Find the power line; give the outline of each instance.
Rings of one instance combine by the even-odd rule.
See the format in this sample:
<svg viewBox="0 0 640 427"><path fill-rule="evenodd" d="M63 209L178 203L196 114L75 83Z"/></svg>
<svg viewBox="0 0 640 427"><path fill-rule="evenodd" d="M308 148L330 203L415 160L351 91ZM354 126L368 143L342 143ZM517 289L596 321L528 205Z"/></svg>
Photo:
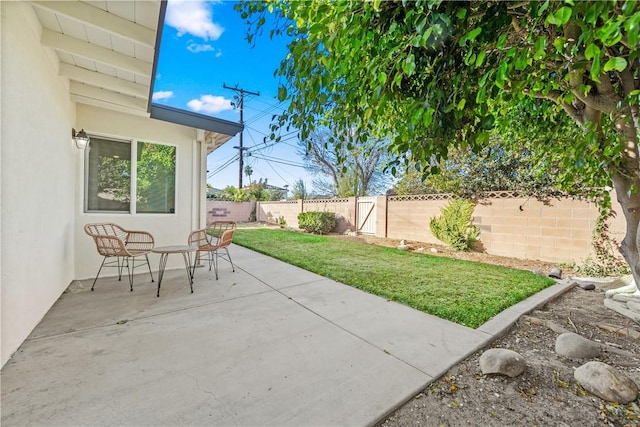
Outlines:
<svg viewBox="0 0 640 427"><path fill-rule="evenodd" d="M219 166L214 170L211 172L207 174L207 178L210 178L219 173L223 170L225 169L238 159L238 155L234 155L220 166Z"/></svg>
<svg viewBox="0 0 640 427"><path fill-rule="evenodd" d="M267 156L263 154L258 156L253 155L252 157L268 161L273 161L273 162L282 164L295 167L305 168L306 166L303 164L290 161L286 159L277 158L275 157Z"/></svg>

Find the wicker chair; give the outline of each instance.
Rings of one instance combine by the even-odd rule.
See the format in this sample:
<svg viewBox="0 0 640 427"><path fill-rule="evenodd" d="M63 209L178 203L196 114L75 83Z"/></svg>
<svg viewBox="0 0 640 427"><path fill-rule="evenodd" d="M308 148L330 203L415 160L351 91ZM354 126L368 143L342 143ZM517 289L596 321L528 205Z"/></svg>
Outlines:
<svg viewBox="0 0 640 427"><path fill-rule="evenodd" d="M219 221L211 223L206 229L196 230L190 233L187 244L198 247L196 255L196 265L200 260L200 256L201 252L206 252L209 265L209 272L213 264L216 277L218 280L218 258L226 258L230 263L232 267L232 271L235 272L235 268L229 253L228 248L232 242L234 232L236 228L236 223L229 221ZM224 248L224 253L221 252Z"/></svg>
<svg viewBox="0 0 640 427"><path fill-rule="evenodd" d="M96 282L103 267L118 267L118 280L122 280L121 279L123 269L126 265L130 286L130 290L133 291L133 276L135 268L144 264L135 265L135 258L144 256L147 265L151 276L151 281L154 282L149 262L148 255L154 246L154 241L153 237L150 233L143 231L136 231L126 230L114 223L93 223L95 224L85 224L84 229L87 234L92 237L96 245L98 253L104 257L102 263L94 280L91 290L93 291ZM115 258L117 259L107 262L107 258ZM131 259L131 266L128 264Z"/></svg>

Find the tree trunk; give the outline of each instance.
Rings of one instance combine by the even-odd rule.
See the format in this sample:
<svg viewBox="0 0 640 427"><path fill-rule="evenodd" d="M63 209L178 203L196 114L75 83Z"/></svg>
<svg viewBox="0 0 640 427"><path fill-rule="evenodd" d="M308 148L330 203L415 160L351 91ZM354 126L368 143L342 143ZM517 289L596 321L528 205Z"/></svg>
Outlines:
<svg viewBox="0 0 640 427"><path fill-rule="evenodd" d="M638 139L637 132L633 121L621 114L617 119L615 125L618 134L625 147L624 155L625 161L619 169L609 171L616 191L617 199L622 209L626 224L626 234L620 246L620 252L629 265L633 275L636 286L640 291L640 254L639 249L640 237L639 233L640 229L640 162L638 148Z"/></svg>
<svg viewBox="0 0 640 427"><path fill-rule="evenodd" d="M616 191L618 201L622 209L626 224L626 233L619 248L622 255L630 267L637 287L640 282L640 255L638 243L639 236L638 234L640 223L640 190L640 180L626 177L618 173L612 176L613 185ZM631 189L635 186L635 190Z"/></svg>

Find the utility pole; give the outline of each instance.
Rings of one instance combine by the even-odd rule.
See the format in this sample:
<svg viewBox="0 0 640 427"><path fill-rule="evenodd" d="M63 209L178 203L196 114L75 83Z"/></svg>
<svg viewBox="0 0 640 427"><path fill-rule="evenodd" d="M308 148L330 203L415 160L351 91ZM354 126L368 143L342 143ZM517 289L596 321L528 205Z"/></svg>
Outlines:
<svg viewBox="0 0 640 427"><path fill-rule="evenodd" d="M239 94L233 97L238 100L238 104L232 103L232 105L240 110L240 120L239 122L242 127L239 137L239 146L232 147L239 150L239 180L238 189L241 189L243 185L242 183L243 179L243 158L244 156L243 151L248 148L243 147L243 132L244 126L243 117L244 97L245 93L247 94L259 96L261 94L258 92L254 92L246 90L237 86L233 87L228 86L223 83L223 87L234 91Z"/></svg>

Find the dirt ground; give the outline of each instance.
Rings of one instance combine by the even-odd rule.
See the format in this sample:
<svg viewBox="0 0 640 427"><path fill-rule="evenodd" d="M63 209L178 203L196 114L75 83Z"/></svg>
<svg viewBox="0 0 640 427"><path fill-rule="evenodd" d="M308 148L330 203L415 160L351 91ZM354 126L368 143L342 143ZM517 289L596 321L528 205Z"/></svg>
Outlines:
<svg viewBox="0 0 640 427"><path fill-rule="evenodd" d="M534 319L522 318L502 337L493 343L491 347L506 348L517 352L525 358L528 367L523 374L515 378L482 374L479 368L480 350L455 366L430 386L393 413L380 425L385 427L400 426L640 426L640 399L627 405L609 403L585 391L574 379L573 370L589 360L571 360L558 355L554 351L556 338L559 334L540 324L546 321L609 347L598 360L609 364L625 374L640 385L640 339L629 337L628 331L640 333L640 325L604 306L604 292L612 285L600 285L594 290L587 291L576 287L530 315ZM492 256L477 252L462 253L450 251L440 246L407 242L411 251L471 260L548 273L555 266L549 263ZM399 241L358 236L342 237L374 244L397 246ZM620 332L610 332L600 327L604 325L618 327ZM563 279L571 277L572 271L563 271Z"/></svg>

